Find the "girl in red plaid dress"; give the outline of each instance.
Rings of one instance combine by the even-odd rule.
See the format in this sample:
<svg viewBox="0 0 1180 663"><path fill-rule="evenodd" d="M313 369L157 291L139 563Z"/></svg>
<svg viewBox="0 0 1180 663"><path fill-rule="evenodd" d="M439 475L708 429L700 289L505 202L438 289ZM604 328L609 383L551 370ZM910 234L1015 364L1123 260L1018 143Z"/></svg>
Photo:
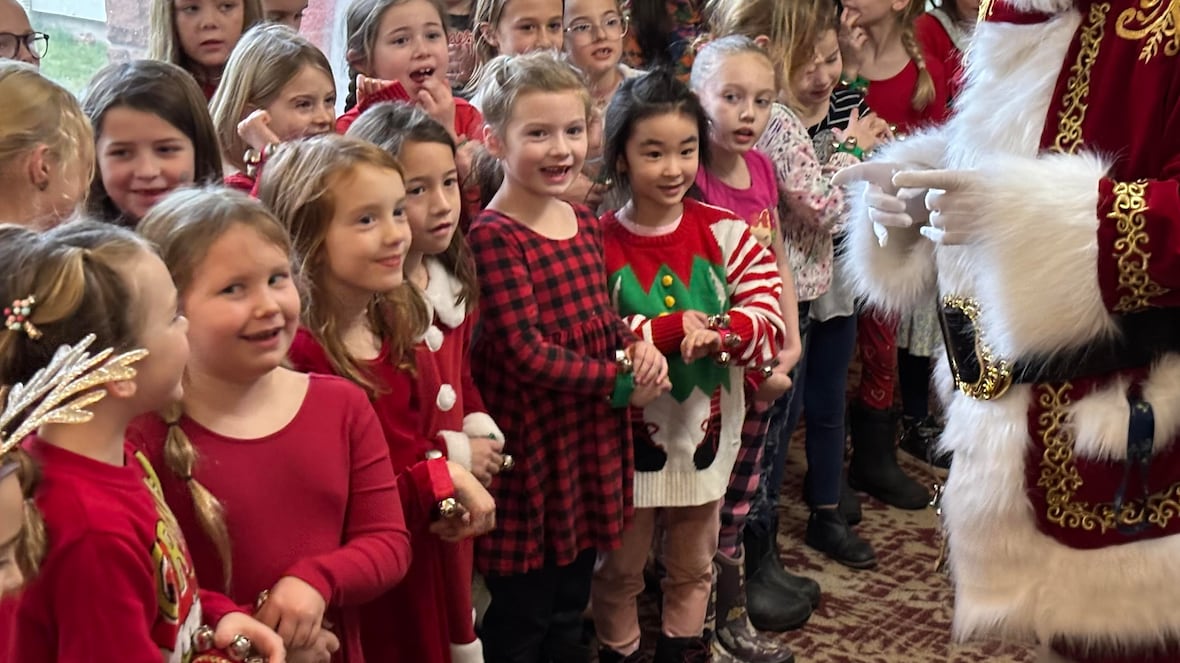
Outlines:
<svg viewBox="0 0 1180 663"><path fill-rule="evenodd" d="M517 467L497 477L491 488L497 502L497 529L477 542L476 565L485 575L492 602L483 621L484 650L488 662L588 661L591 653L582 633L582 613L586 607L596 552L617 548L631 512L632 455L626 406L647 404L666 389L667 363L653 345L638 340L608 302L602 240L598 222L587 208L559 200L582 167L587 148L586 130L591 100L577 72L550 52L541 52L492 60L486 81L500 89L487 97L485 143L503 174L503 184L470 229L469 236L481 281L481 331L473 347L472 370L489 409L513 444Z"/></svg>

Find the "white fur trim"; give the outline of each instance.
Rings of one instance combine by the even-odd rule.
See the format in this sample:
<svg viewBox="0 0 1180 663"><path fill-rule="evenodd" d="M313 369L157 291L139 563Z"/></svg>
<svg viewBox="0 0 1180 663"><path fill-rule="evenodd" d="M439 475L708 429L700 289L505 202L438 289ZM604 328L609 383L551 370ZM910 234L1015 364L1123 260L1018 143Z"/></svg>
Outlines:
<svg viewBox="0 0 1180 663"><path fill-rule="evenodd" d="M440 261L433 257L425 257L424 262L430 279L423 295L440 322L453 329L461 325L467 315L465 305L456 303L456 299L462 288L461 284L445 267Z"/></svg>
<svg viewBox="0 0 1180 663"><path fill-rule="evenodd" d="M453 408L457 401L457 394L454 388L449 384L444 384L440 386L436 399L436 405L438 409L444 412L448 412Z"/></svg>
<svg viewBox="0 0 1180 663"><path fill-rule="evenodd" d="M483 663L484 659L481 640L477 639L470 643L464 644L458 644L452 643L450 647L452 663Z"/></svg>
<svg viewBox="0 0 1180 663"><path fill-rule="evenodd" d="M1128 380L1119 380L1071 406L1069 421L1075 432L1077 453L1085 458L1121 461L1126 458L1127 436L1127 423L1129 415L1129 404L1126 397ZM1180 355L1166 355L1155 366L1143 388L1144 399L1152 405L1155 422L1155 433L1153 441L1153 453L1157 454L1167 449L1180 433Z"/></svg>
<svg viewBox="0 0 1180 663"><path fill-rule="evenodd" d="M865 184L849 186L848 197L850 208L847 230L848 236L838 259L844 260L855 291L866 297L871 304L888 311L907 312L921 302L928 301L935 286L934 245L918 234L917 228L925 221L926 215L921 196L915 198L908 207L915 224L910 228L890 228L888 243L881 248L873 231L864 197ZM890 144L874 159L902 164L905 169L933 169L941 167L941 159L946 147L943 132L935 130Z"/></svg>
<svg viewBox="0 0 1180 663"><path fill-rule="evenodd" d="M445 430L439 431L438 435L442 438L446 446L448 459L459 464L469 471L471 470L471 463L472 451L469 436L461 432Z"/></svg>
<svg viewBox="0 0 1180 663"><path fill-rule="evenodd" d="M1046 356L1114 335L1117 330L1114 318L1106 311L1097 277L1098 183L1108 169L1106 163L1091 155L1050 155L1035 159L1012 157L993 160L979 167L984 180L991 183L979 209L979 228L986 233L979 245L981 264L988 264L986 277L977 279L977 295L982 307L983 327L993 348L1003 357Z"/></svg>
<svg viewBox="0 0 1180 663"><path fill-rule="evenodd" d="M956 589L954 633L958 639L993 636L1048 642L1059 635L1086 641L1137 644L1165 636L1180 637L1180 593L1160 590L1180 584L1180 535L1091 550L1072 549L1041 533L1025 491L1026 415L1032 388L1019 384L999 401L981 402L956 393L950 407L942 444L955 453L943 503L945 522L950 533L950 562Z"/></svg>
<svg viewBox="0 0 1180 663"><path fill-rule="evenodd" d="M502 442L506 441L503 433L492 418L487 413L479 412L474 412L466 415L463 420L463 432L472 437L493 437Z"/></svg>
<svg viewBox="0 0 1180 663"><path fill-rule="evenodd" d="M423 335L422 340L431 352L437 352L442 346L444 339L443 333L437 326L432 324L425 331Z"/></svg>

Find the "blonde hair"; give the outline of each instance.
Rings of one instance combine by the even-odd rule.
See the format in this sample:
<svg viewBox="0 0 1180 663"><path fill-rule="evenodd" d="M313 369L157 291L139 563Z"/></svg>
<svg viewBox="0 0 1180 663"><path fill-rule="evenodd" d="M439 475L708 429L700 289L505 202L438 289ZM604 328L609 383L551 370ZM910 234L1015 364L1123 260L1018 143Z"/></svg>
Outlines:
<svg viewBox="0 0 1180 663"><path fill-rule="evenodd" d="M177 190L155 205L139 223L137 230L144 238L157 246L182 299L211 246L229 230L238 225L246 226L289 255L290 243L285 231L274 216L259 202L240 192L217 186ZM222 563L223 576L227 585L232 575L231 539L225 522L223 505L209 490L193 477L193 470L199 458L198 452L179 424L184 410L179 402L160 414L169 428L164 446L164 462L172 472L186 482L200 526L215 546Z"/></svg>
<svg viewBox="0 0 1180 663"><path fill-rule="evenodd" d="M706 82L714 77L717 68L727 59L734 56L744 54L751 54L764 61L776 80L776 86L779 77L770 55L752 39L744 35L735 35L724 36L709 42L696 54L690 76L690 84L694 91L702 89Z"/></svg>
<svg viewBox="0 0 1180 663"><path fill-rule="evenodd" d="M356 91L356 82L359 71L351 64L356 58L370 64L379 35L381 21L385 13L393 7L412 1L413 0L352 0L347 9L345 18L346 50L349 63L348 77L349 81L348 95L345 107L350 108L357 104ZM446 7L441 0L426 0L439 12L440 22L445 33L449 33L448 14ZM369 76L377 77L376 71L368 71Z"/></svg>
<svg viewBox="0 0 1180 663"><path fill-rule="evenodd" d="M24 384L38 371L49 364L59 346L77 344L86 334L95 334L94 348L112 348L119 353L139 346L137 335L143 314L123 271L126 264L150 248L145 242L126 229L100 221L78 220L40 234L15 225L0 225L0 262L7 266L0 275L0 300L9 302L31 296L36 300L28 319L42 334L35 340L22 330L0 329L0 385ZM26 580L35 576L48 547L42 514L31 501L39 476L35 462L21 450L13 450L0 459L1 463L16 462L23 495L26 500L16 554L18 564ZM9 390L0 388L0 397L6 401ZM13 421L12 430L22 422Z"/></svg>
<svg viewBox="0 0 1180 663"><path fill-rule="evenodd" d="M283 24L262 24L253 28L243 36L228 59L222 81L210 103L210 111L221 147L223 160L239 170L245 170L243 155L247 146L237 132L237 125L248 113L271 104L286 85L306 67L317 68L325 74L330 82L334 78L326 57L315 45Z"/></svg>
<svg viewBox="0 0 1180 663"><path fill-rule="evenodd" d="M152 0L150 11L150 27L148 49L148 59L168 62L182 67L196 78L192 60L183 50L177 32L175 17L175 0ZM265 15L262 9L261 0L241 0L243 4L243 21L242 30L243 34L256 25L264 21ZM201 80L201 84L216 82Z"/></svg>
<svg viewBox="0 0 1180 663"><path fill-rule="evenodd" d="M901 12L897 14L897 20L902 27L901 41L903 46L918 70L918 75L911 98L911 108L916 111L923 111L935 99L936 91L933 78L928 69L922 48L916 37L915 30L916 19L925 13L925 3L921 0L909 0L906 8Z"/></svg>
<svg viewBox="0 0 1180 663"><path fill-rule="evenodd" d="M59 162L63 176L67 171L67 162L79 161L88 165L89 169L84 175L86 183L92 179L96 163L94 133L90 122L76 98L64 88L42 75L31 65L16 61L0 61L0 110L0 164L10 164L41 145L47 146L49 153Z"/></svg>
<svg viewBox="0 0 1180 663"><path fill-rule="evenodd" d="M709 0L706 7L712 34L721 37L732 35L739 35L754 39L764 36L768 42L765 50L772 63L781 63L774 67L780 91L789 84L789 77L800 67L813 59L814 45L820 36L812 13L813 7L821 3L831 3L831 0L801 0L794 2L780 2L776 0Z"/></svg>
<svg viewBox="0 0 1180 663"><path fill-rule="evenodd" d="M502 132L511 118L516 102L522 95L532 92L574 92L581 98L588 119L592 110L592 101L581 73L561 55L547 51L538 51L525 54L498 56L488 63L487 75L481 83L484 101L482 112L486 123L498 132Z"/></svg>
<svg viewBox="0 0 1180 663"><path fill-rule="evenodd" d="M397 161L383 149L360 139L335 135L324 135L281 145L268 162L258 182L258 197L279 218L291 237L297 270L301 276L306 294L303 303L303 322L324 348L336 372L362 386L374 397L385 391L387 385L378 384L362 364L347 351L341 334L348 321L339 318L328 294L323 288L327 263L324 241L337 204L333 191L335 185L362 164L403 174ZM400 369L413 370L413 347L430 322L425 306L410 284L405 283L390 293L375 294L367 315L370 330L383 342L389 344L389 360Z"/></svg>

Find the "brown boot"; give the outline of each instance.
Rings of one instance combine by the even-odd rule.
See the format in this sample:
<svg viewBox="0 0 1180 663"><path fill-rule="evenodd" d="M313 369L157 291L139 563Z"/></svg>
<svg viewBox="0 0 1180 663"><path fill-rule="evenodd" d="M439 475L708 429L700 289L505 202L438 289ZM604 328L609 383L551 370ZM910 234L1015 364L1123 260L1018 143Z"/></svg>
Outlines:
<svg viewBox="0 0 1180 663"><path fill-rule="evenodd" d="M743 557L731 558L718 552L715 557L716 583L716 634L713 644L714 660L723 660L726 653L731 658L748 663L792 663L795 657L785 644L762 634L751 625L747 614ZM722 653L722 657L717 656L719 648Z"/></svg>

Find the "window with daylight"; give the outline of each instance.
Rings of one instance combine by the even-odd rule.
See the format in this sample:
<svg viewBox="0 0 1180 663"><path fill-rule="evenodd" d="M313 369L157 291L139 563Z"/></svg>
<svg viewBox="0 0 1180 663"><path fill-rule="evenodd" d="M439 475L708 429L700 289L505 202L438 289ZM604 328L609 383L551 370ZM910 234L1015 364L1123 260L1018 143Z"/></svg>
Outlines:
<svg viewBox="0 0 1180 663"><path fill-rule="evenodd" d="M48 49L41 62L42 72L77 94L81 93L94 73L107 64L145 57L148 45L150 0L17 0L25 7L34 30L49 35ZM347 69L344 54L344 13L349 0L310 0L300 32L320 47L329 58L341 88L345 90Z"/></svg>

